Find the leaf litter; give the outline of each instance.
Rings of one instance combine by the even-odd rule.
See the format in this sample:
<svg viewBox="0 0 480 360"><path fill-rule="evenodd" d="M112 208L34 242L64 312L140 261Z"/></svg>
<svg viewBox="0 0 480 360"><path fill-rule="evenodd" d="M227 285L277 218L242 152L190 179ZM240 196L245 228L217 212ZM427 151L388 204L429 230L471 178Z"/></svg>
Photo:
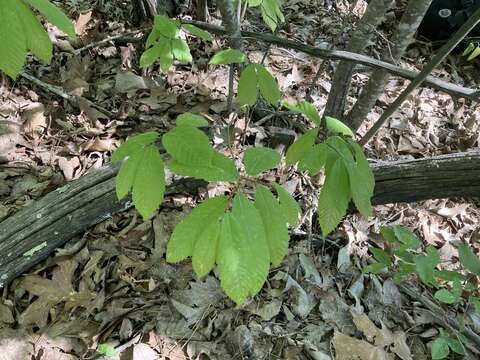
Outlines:
<svg viewBox="0 0 480 360"><path fill-rule="evenodd" d="M293 234L288 257L270 274L268 283L259 295L238 309L222 292L215 272L202 279L194 278L190 262L168 265L163 260L165 245L174 226L202 196L230 190L222 187L201 189L197 195L173 195L152 222L142 223L133 211L116 214L88 231L78 246L69 245L12 283L0 299L0 359L79 359L99 357L95 350L107 343L121 359L223 359L227 358L336 359L428 359L428 346L438 333L429 309L404 294L390 279L360 274L370 245L380 241L376 235L383 224L402 224L417 232L426 243L439 247L444 269L456 269L458 254L452 244L460 239L476 247L480 238L478 204L465 199L433 200L416 203L375 206L375 216L366 220L354 214L347 216L340 230L328 242L316 237L310 243L304 217L298 235ZM60 51L51 68L31 63L28 69L42 76L42 81L59 85L70 94L84 97L117 114L114 120L83 102L79 110L22 80L13 89L2 88L0 112L0 220L65 183L109 162L111 150L130 134L151 130L166 131L177 114L188 111L205 114L225 128L214 129L214 141L220 148L232 139L225 136L225 129L235 128L233 139L253 137L256 144L269 141L269 127L285 127L285 121L274 119L257 126L241 117L224 119L228 71L223 67L207 68L206 63L217 48L199 44L192 72L181 66L165 75L137 73L134 69L140 53L136 47L113 44L75 57L68 53L74 48L52 28L51 35ZM418 90L369 144L369 157L386 160L413 158L466 150L479 145L479 108L429 89ZM286 3L285 12L292 15L282 35L314 45L330 44L337 49L343 47L356 20L365 8L365 1L358 1L351 15L347 2L339 1L337 13L301 0ZM264 64L275 74L288 101L309 97L319 109L324 108L333 71L324 67L316 88L309 85L322 63L272 46ZM76 18L76 31L84 45L128 28L131 8L110 7L93 11L93 1L83 0L62 4ZM407 83L393 78L359 133L363 133ZM272 172L266 175L288 185L290 193L303 194L317 187L303 177ZM457 71L446 67L436 70L434 75L467 85L473 81L469 71L462 71L456 63ZM429 56L425 49L413 46L400 65L414 69ZM354 76L352 95L369 78L361 72ZM252 48L251 59L261 60L265 52ZM316 205L307 198L301 201L304 211ZM240 144L232 155L238 159L245 149ZM97 24L108 18L107 28L100 31ZM380 53L381 44L370 49L373 54ZM310 225L314 234L319 232L315 221ZM473 318L478 330L480 320Z"/></svg>

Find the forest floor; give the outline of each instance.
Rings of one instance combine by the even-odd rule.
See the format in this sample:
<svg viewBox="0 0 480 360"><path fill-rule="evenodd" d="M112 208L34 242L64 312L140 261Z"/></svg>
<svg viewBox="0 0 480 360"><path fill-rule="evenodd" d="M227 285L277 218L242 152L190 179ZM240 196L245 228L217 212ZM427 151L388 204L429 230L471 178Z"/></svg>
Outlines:
<svg viewBox="0 0 480 360"><path fill-rule="evenodd" d="M132 210L112 215L4 289L0 302L0 359L70 360L103 358L99 350L112 351L111 358L140 360L171 359L403 359L430 359L429 345L443 325L437 319L451 316L444 306L440 315L418 298L409 296L388 277L362 274L362 269L368 262L368 248L381 241L378 233L383 224L399 224L410 228L427 244L440 250L443 269L457 269L458 254L453 242L460 240L478 248L480 208L468 199L446 199L376 206L370 219L351 213L329 239L323 239L315 219L315 201L319 188L300 173L282 170L267 174L284 185L298 199L304 212L301 225L293 231L289 253L281 265L273 269L263 290L246 304L237 308L224 294L214 273L202 279L195 278L189 261L174 266L164 261L165 246L173 227L200 199L226 190L217 184L193 194L178 194L168 197L154 220L145 222ZM225 44L221 38L208 45L194 38L189 40L194 64L175 66L165 75L156 67L147 71L138 70L143 43L108 42L98 43L101 39L136 30L130 21L132 10L128 1L104 1L103 8L92 11L95 0L63 1L62 8L76 20L77 49L97 42L97 46L75 53L71 43L55 27L48 30L57 48L50 67L31 59L25 71L43 81L60 87L64 92L86 98L115 114L113 118L84 102L77 108L22 77L13 82L5 78L0 90L0 221L66 182L79 178L91 169L109 164L112 150L128 136L148 130L167 131L178 114L188 111L203 114L215 125L214 142L230 156L240 158L246 145L268 143L275 128L291 128L291 123L280 120L248 121L246 115L225 116L228 81L228 67L206 65L213 54ZM415 92L367 146L367 155L372 161L417 158L471 149L480 146L480 109L468 102L425 87ZM250 60L260 62L267 50L265 64L276 77L286 100L291 102L309 97L320 111L326 103L335 62L321 61L297 52L250 42L248 46ZM366 5L362 0L351 14L341 0L336 11L324 9L316 1L289 0L283 8L288 21L278 35L313 45L342 49ZM433 75L469 87L478 87L480 73L475 63L467 63L458 55L452 55ZM364 125L371 125L408 83L393 77ZM400 66L419 70L433 53L426 43L413 44ZM387 47L392 21L378 29L380 42L368 48L369 55L378 58ZM368 78L368 69L361 68L355 73L349 101L353 101ZM253 15L244 24L246 30L267 31ZM471 313L468 322L480 333L480 316ZM432 292L411 281L417 292L431 297ZM234 134L235 148L221 148L230 135ZM317 84L311 83L319 68L321 72Z"/></svg>

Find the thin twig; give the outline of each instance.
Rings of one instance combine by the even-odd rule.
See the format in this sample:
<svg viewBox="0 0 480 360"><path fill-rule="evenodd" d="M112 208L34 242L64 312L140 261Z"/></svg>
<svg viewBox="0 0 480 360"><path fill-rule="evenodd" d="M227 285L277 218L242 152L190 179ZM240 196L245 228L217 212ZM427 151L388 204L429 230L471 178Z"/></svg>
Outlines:
<svg viewBox="0 0 480 360"><path fill-rule="evenodd" d="M80 102L84 102L89 106L95 108L102 113L110 118L115 118L116 116L114 113L95 103L85 98L79 96L75 96L67 94L63 89L57 86L50 84L44 82L30 74L24 72L20 74L20 76L30 81L36 85L62 98L67 101L76 108L80 108Z"/></svg>

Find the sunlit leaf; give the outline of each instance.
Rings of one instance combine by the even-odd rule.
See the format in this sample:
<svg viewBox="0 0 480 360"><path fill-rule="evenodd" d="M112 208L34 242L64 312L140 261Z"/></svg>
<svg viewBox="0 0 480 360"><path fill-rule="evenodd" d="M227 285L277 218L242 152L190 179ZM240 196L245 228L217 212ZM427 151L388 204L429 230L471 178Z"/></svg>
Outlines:
<svg viewBox="0 0 480 360"><path fill-rule="evenodd" d="M415 257L415 265L416 271L422 281L423 282L428 285L436 285L437 283L435 277L435 268L440 261L440 256L437 249L429 245L426 250L426 255L419 255Z"/></svg>
<svg viewBox="0 0 480 360"><path fill-rule="evenodd" d="M252 63L244 69L241 74L239 79L238 86L238 100L241 106L247 105L253 106L256 102L258 95L258 90L257 77L255 67Z"/></svg>
<svg viewBox="0 0 480 360"><path fill-rule="evenodd" d="M203 116L187 112L180 115L176 118L176 122L177 126L187 125L197 127L203 127L208 126L208 122Z"/></svg>
<svg viewBox="0 0 480 360"><path fill-rule="evenodd" d="M136 168L136 172L132 190L132 198L134 206L144 219L148 219L153 215L160 205L163 199L165 190L165 180L164 165L157 148L153 145L147 145L143 151L141 160L140 161Z"/></svg>
<svg viewBox="0 0 480 360"><path fill-rule="evenodd" d="M255 68L257 73L257 79L260 92L263 98L273 105L277 104L280 100L281 96L279 87L276 80L264 66L260 64L255 64Z"/></svg>
<svg viewBox="0 0 480 360"><path fill-rule="evenodd" d="M319 199L318 208L319 221L323 235L326 236L335 229L345 215L350 198L350 194L348 174L343 161L337 160L334 164L330 172L326 174L326 179L321 191Z"/></svg>
<svg viewBox="0 0 480 360"><path fill-rule="evenodd" d="M184 30L191 34L192 35L197 37L205 41L209 41L209 42L213 41L213 38L210 33L197 27L197 26L190 24L183 24L182 26Z"/></svg>
<svg viewBox="0 0 480 360"><path fill-rule="evenodd" d="M117 162L122 160L128 156L132 155L140 149L155 142L158 139L159 135L157 132L147 132L142 134L131 137L125 142L113 153L112 158L112 162Z"/></svg>
<svg viewBox="0 0 480 360"><path fill-rule="evenodd" d="M295 141L288 149L286 155L286 162L288 165L292 165L300 161L306 157L312 149L315 143L315 140L318 134L318 128L309 130Z"/></svg>
<svg viewBox="0 0 480 360"><path fill-rule="evenodd" d="M17 8L15 0L2 0L0 3L0 44L3 44L0 48L0 69L14 80L21 71L26 60L27 50L27 38L24 30L22 21L18 21L17 16Z"/></svg>
<svg viewBox="0 0 480 360"><path fill-rule="evenodd" d="M214 65L227 64L240 63L244 63L248 60L247 59L246 55L241 51L236 49L229 48L221 51L217 53L210 59L209 64Z"/></svg>
<svg viewBox="0 0 480 360"><path fill-rule="evenodd" d="M321 121L320 115L319 115L317 110L313 104L309 102L305 101L302 101L294 105L291 105L287 103L284 103L284 106L287 107L290 111L303 114L304 115L311 121L317 125L320 125Z"/></svg>
<svg viewBox="0 0 480 360"><path fill-rule="evenodd" d="M192 256L196 256L195 266L198 271L197 275L202 276L211 271L211 258L213 252L213 259L215 259L216 253L216 246L211 246L209 250L205 248L208 244L213 245L218 241L218 233L215 224L219 224L219 222L224 213L227 206L227 198L224 196L218 196L205 201L193 209L191 213L184 218L175 228L167 245L166 258L168 262L178 262ZM208 256L204 260L197 258L200 256ZM195 247L198 241L198 248ZM195 250L199 253L195 255Z"/></svg>
<svg viewBox="0 0 480 360"><path fill-rule="evenodd" d="M280 185L276 183L271 184L276 190L283 216L284 216L285 220L289 225L294 226L298 224L301 211L300 207L295 199Z"/></svg>
<svg viewBox="0 0 480 360"><path fill-rule="evenodd" d="M31 6L39 11L49 22L57 27L71 37L75 37L76 36L74 27L72 21L57 7L52 3L47 0L22 0ZM12 0L7 0L7 2L10 1Z"/></svg>
<svg viewBox="0 0 480 360"><path fill-rule="evenodd" d="M467 270L476 275L480 277L480 260L478 256L473 252L472 248L462 243L460 243L458 247L459 258L460 262Z"/></svg>
<svg viewBox="0 0 480 360"><path fill-rule="evenodd" d="M300 171L308 170L311 177L319 173L326 163L328 153L330 150L327 145L322 143L323 144L318 144L314 145L311 151L305 155L305 157L299 161L299 165L298 167Z"/></svg>
<svg viewBox="0 0 480 360"><path fill-rule="evenodd" d="M267 278L270 262L269 250L266 238L264 226L259 212L254 206L243 194L239 193L234 199L231 212L226 214L222 220L220 236L218 247L217 263L222 287L227 295L238 304L243 304L247 297L256 295L261 289Z"/></svg>
<svg viewBox="0 0 480 360"><path fill-rule="evenodd" d="M440 338L435 339L432 344L431 351L432 360L438 360L446 358L449 354L449 349L447 341L442 337L438 337Z"/></svg>
<svg viewBox="0 0 480 360"><path fill-rule="evenodd" d="M259 210L265 229L267 242L269 247L270 255L270 260L273 266L278 266L287 253L288 249L289 236L284 215L278 201L266 187L262 186L258 186L255 193L255 207Z"/></svg>
<svg viewBox="0 0 480 360"><path fill-rule="evenodd" d="M243 160L247 174L251 176L255 176L265 171L275 168L279 163L281 159L281 155L276 151L272 149L266 148L258 147L256 148L248 148L245 153Z"/></svg>
<svg viewBox="0 0 480 360"><path fill-rule="evenodd" d="M326 127L329 132L335 134L340 134L346 136L354 137L354 135L352 131L349 127L339 120L332 117L326 116L325 117Z"/></svg>

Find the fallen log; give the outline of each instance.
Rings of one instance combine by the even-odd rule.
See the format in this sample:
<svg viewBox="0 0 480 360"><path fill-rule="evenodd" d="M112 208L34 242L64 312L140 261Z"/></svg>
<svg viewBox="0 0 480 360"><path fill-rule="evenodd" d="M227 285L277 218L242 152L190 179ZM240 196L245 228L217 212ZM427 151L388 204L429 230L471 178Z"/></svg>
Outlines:
<svg viewBox="0 0 480 360"><path fill-rule="evenodd" d="M373 169L375 176L375 191L372 203L377 205L382 204L405 202L413 202L431 199L462 197L468 198L475 197L480 197L480 150L451 154L428 158L380 163L373 165Z"/></svg>
<svg viewBox="0 0 480 360"><path fill-rule="evenodd" d="M0 288L50 255L54 250L98 223L108 218L114 213L128 209L132 205L128 200L117 201L115 191L115 176L118 170L118 166L107 166L101 169L95 170L85 176L54 191L0 223ZM374 205L399 202L411 202L435 198L462 197L480 197L480 151L439 156L431 158L374 164L373 168L376 180L375 194L373 200ZM193 192L205 182L187 178L168 184L166 193Z"/></svg>

